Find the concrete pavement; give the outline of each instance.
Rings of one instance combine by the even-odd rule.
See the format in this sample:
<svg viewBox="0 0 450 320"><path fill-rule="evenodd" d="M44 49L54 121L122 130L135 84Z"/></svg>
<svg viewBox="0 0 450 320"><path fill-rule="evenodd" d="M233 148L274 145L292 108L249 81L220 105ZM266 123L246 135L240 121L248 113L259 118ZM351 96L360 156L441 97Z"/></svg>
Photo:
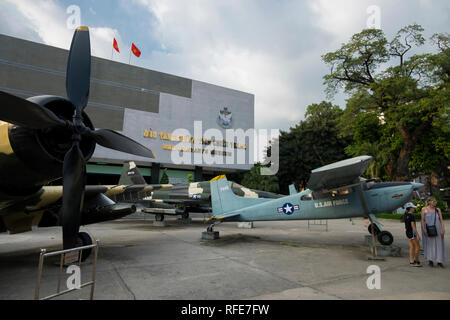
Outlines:
<svg viewBox="0 0 450 320"><path fill-rule="evenodd" d="M174 218L169 219L169 226L165 228L152 226L153 220L128 218L86 226L82 228L100 241L99 258L96 275L95 299L306 299L450 299L450 264L444 269L427 267L415 268L408 266L408 244L404 231L404 225L397 220L380 220L384 228L394 235L394 244L402 248L402 257L386 257L384 261L371 261L366 258L370 255L369 248L364 243L365 229L363 220L328 220L328 233L323 226L312 226L308 231L308 221L256 222L253 229L237 228L237 223L222 223L215 228L220 234L220 239L209 241L201 239L201 232L206 230L207 225L201 217L194 214L191 224L184 224ZM61 249L61 228L46 228L27 233L15 235L0 234L0 299L33 299L35 289L40 248ZM57 258L49 258L45 265L41 296L54 293L58 271ZM371 265L378 265L381 271L381 289L368 289L366 283L369 276L366 269ZM89 288L83 288L61 299L86 299L89 295ZM92 258L82 266L82 282L90 281L92 267ZM446 239L447 258L450 250L449 236ZM69 275L64 274L63 285ZM445 225L450 231L449 220Z"/></svg>

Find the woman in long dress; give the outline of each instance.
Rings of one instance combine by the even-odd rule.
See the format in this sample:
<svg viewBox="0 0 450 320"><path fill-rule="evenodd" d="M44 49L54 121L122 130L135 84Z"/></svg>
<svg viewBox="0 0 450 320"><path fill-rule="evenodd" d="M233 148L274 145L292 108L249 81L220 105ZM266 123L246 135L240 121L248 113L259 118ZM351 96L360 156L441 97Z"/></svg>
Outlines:
<svg viewBox="0 0 450 320"><path fill-rule="evenodd" d="M433 267L435 263L440 267L444 268L443 264L446 258L445 255L445 247L444 243L445 227L443 221L441 210L438 208L436 208L437 202L434 197L429 197L427 200L427 207L422 208L421 215L421 222L423 234L424 259L428 260L429 266ZM428 236L426 225L431 226L436 225L437 235L435 236Z"/></svg>

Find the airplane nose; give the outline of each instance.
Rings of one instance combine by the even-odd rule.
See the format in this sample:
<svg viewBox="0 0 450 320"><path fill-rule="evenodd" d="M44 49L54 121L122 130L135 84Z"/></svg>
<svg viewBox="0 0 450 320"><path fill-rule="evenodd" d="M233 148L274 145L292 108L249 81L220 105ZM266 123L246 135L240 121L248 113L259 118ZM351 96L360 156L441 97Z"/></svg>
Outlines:
<svg viewBox="0 0 450 320"><path fill-rule="evenodd" d="M416 190L424 187L424 184L420 183L418 183L412 182L411 185L412 185L414 190Z"/></svg>
<svg viewBox="0 0 450 320"><path fill-rule="evenodd" d="M422 199L426 196L423 194L424 190L424 184L412 182L411 185L412 185L413 195L413 199L418 200L424 200Z"/></svg>

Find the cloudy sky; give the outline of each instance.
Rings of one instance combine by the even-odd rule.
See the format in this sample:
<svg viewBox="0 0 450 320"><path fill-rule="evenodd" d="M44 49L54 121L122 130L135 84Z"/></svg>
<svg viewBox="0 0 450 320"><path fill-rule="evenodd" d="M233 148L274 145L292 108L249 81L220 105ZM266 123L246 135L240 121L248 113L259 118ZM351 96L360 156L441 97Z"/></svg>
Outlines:
<svg viewBox="0 0 450 320"><path fill-rule="evenodd" d="M304 118L306 106L326 99L322 78L329 70L320 58L324 54L337 49L355 33L378 21L389 40L402 27L416 22L424 26L426 39L436 32L448 32L450 28L450 0L405 0L401 1L331 0L166 0L0 0L0 33L62 48L69 49L75 23L90 26L92 54L100 57L128 63L131 41L143 52L139 59L132 56L131 63L143 67L255 94L255 128L275 128L285 130L294 125ZM117 39L121 53L111 56L113 37ZM344 108L345 96L339 93L332 102ZM77 7L80 14L77 21Z"/></svg>

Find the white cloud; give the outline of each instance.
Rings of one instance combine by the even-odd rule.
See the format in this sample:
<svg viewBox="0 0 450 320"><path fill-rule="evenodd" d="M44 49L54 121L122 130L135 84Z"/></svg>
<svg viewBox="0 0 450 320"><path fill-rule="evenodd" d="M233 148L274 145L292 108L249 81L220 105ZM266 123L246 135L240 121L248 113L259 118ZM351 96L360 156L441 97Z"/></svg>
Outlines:
<svg viewBox="0 0 450 320"><path fill-rule="evenodd" d="M50 0L37 1L29 0L4 0L3 5L8 4L8 7L14 7L15 15L6 17L6 20L1 22L10 26L15 25L28 26L28 29L34 32L41 41L45 44L69 50L74 30L67 27L67 20L70 16L66 12L66 8L62 7L54 1ZM121 44L121 40L119 32L115 29L104 27L90 27L91 49L91 55L111 59L111 52L113 37L116 37L117 41ZM81 25L84 20L81 19Z"/></svg>
<svg viewBox="0 0 450 320"><path fill-rule="evenodd" d="M118 30L105 27L90 27L91 47L91 51L92 55L108 59L111 59L111 53L113 48L113 39L116 38L119 46L119 50L123 50L124 46ZM116 58L115 61L120 60Z"/></svg>
<svg viewBox="0 0 450 320"><path fill-rule="evenodd" d="M309 0L308 3L313 13L316 17L314 24L319 28L324 30L328 33L332 35L333 43L338 45L342 42L346 41L355 33L359 32L366 27L366 21L368 17L366 13L367 5L364 1L343 0L339 1L327 0Z"/></svg>
<svg viewBox="0 0 450 320"><path fill-rule="evenodd" d="M310 50L319 49L307 21L303 16L305 7L301 5L289 3L270 6L260 6L259 2L251 1L229 1L225 2L203 1L157 1L139 0L138 2L157 18L152 35L167 48L169 52L154 51L148 62L150 68L255 94L255 124L257 128L281 128L286 129L302 119L307 105L321 99L321 76L317 70L313 81L318 81L315 92L311 95L310 88L302 87L302 82L311 82L310 74L316 70L311 70L312 55ZM320 64L320 54L316 54L314 64ZM306 76L302 80L299 75Z"/></svg>
<svg viewBox="0 0 450 320"><path fill-rule="evenodd" d="M127 2L117 1L126 16L138 15L140 32L146 32L153 49L152 53L146 52L138 59L133 59L133 64L152 69L255 94L255 123L257 128L280 128L285 130L303 118L306 106L325 99L322 77L329 71L321 59L322 54L335 50L353 35L366 27L368 17L367 8L372 4L381 8L381 26L389 38L402 27L415 22L422 24L429 34L446 31L450 6L448 1L417 0L393 2L385 0L337 1L332 0L284 1L263 2L256 0L240 1L236 0L218 1L192 0L134 0L131 5ZM68 49L74 31L66 28L67 12L56 0L2 0L0 4L0 31L35 41L39 40L47 44ZM90 27L92 52L96 56L111 59L111 51L115 60L128 64L130 39L122 39L118 30L105 26ZM112 40L115 36L122 54L112 51ZM344 105L344 95L337 95L335 102ZM148 13L148 28L142 29L145 24L146 12ZM86 14L94 14L87 5ZM134 24L130 20L129 33ZM107 13L98 11L96 16Z"/></svg>
<svg viewBox="0 0 450 320"><path fill-rule="evenodd" d="M46 44L63 48L67 48L70 47L71 33L69 29L67 29L65 22L66 12L53 2L54 1L46 0L41 2L25 0L5 0L11 5L15 6L19 14L19 17L9 17L19 24L29 25L37 34L42 41Z"/></svg>

